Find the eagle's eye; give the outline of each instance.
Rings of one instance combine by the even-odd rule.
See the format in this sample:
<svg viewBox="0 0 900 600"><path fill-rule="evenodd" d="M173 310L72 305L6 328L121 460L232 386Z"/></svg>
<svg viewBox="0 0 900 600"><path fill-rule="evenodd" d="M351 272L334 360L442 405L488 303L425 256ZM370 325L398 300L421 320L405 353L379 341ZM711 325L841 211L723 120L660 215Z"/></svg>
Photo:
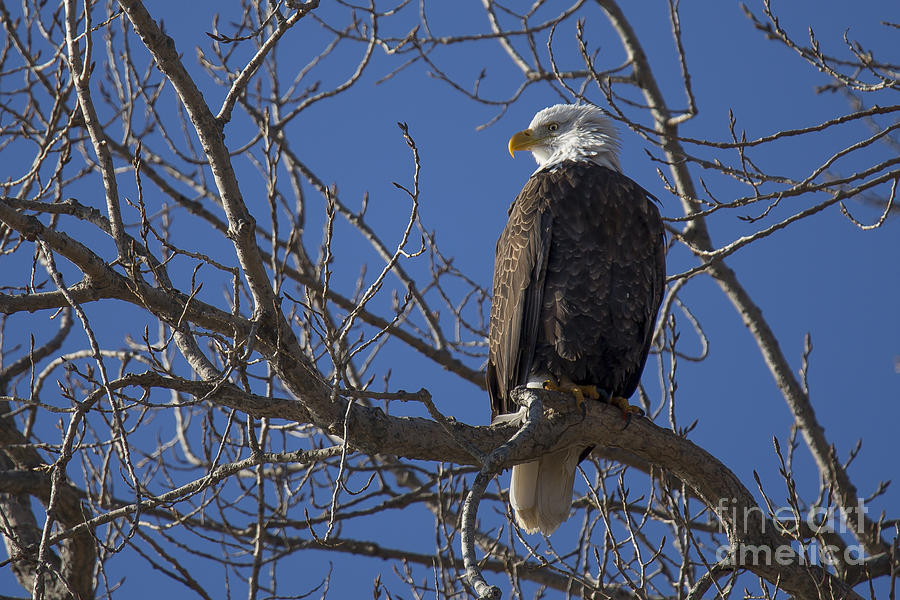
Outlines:
<svg viewBox="0 0 900 600"><path fill-rule="evenodd" d="M552 132L557 130L560 126L556 123L554 122L547 125L547 129Z"/></svg>

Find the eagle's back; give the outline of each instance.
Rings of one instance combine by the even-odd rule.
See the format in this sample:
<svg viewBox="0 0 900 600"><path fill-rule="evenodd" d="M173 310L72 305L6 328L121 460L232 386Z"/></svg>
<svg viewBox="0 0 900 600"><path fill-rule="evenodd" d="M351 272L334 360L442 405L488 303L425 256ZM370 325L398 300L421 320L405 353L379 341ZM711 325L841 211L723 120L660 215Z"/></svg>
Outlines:
<svg viewBox="0 0 900 600"><path fill-rule="evenodd" d="M512 206L506 227L498 242L494 278L494 297L491 311L488 380L494 414L515 410L508 398L509 389L525 384L532 373L546 373L581 384L594 384L612 395L628 398L637 387L648 352L665 281L665 250L663 225L658 210L648 193L627 177L615 171L589 163L569 161L552 170L540 171L532 176Z"/></svg>

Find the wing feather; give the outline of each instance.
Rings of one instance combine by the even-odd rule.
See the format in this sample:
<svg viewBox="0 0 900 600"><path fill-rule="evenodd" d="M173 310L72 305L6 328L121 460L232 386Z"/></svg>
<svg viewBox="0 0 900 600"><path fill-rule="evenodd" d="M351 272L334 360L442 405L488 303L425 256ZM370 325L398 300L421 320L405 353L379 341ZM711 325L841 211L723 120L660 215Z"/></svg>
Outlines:
<svg viewBox="0 0 900 600"><path fill-rule="evenodd" d="M533 356L541 320L544 280L551 237L551 219L546 210L547 206L540 189L542 177L531 177L511 207L507 224L497 243L490 322L489 357L487 372L487 385L491 398L492 416L516 411L509 401L508 393L512 388L525 383Z"/></svg>

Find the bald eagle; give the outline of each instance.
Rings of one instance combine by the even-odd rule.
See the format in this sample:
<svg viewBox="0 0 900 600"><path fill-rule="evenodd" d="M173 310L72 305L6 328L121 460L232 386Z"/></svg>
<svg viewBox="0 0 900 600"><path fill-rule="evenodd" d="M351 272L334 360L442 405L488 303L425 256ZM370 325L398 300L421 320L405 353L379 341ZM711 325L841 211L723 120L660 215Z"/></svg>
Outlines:
<svg viewBox="0 0 900 600"><path fill-rule="evenodd" d="M627 399L635 391L645 364L665 283L665 230L652 195L621 173L617 153L619 146L614 126L601 110L591 106L559 104L537 112L527 129L511 136L508 151L530 150L539 165L509 209L509 218L497 244L489 332L489 359L486 376L494 422L515 420L522 416L509 394L516 386L542 387L570 391L581 402L585 396L613 401L627 410ZM569 516L576 466L593 448L576 447L559 450L512 468L510 499L518 524L529 533L540 531L548 536Z"/></svg>

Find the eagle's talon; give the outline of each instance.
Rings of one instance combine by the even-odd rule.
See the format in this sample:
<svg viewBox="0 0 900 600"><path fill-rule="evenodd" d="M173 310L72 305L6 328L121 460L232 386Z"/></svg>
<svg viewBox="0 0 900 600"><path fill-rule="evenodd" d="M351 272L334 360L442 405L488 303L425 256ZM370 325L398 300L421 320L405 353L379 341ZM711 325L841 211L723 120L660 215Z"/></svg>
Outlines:
<svg viewBox="0 0 900 600"><path fill-rule="evenodd" d="M585 400L583 392L579 387L573 387L570 392L574 397L576 402L576 406L581 410L583 410L585 405Z"/></svg>
<svg viewBox="0 0 900 600"><path fill-rule="evenodd" d="M587 409L585 398L596 400L602 398L596 385L558 384L551 380L545 380L542 385L543 389L565 393L570 393L575 399L577 405L584 415L586 415Z"/></svg>
<svg viewBox="0 0 900 600"><path fill-rule="evenodd" d="M589 398L594 400L598 400L602 397L596 385L585 385L583 386L579 386L583 393Z"/></svg>
<svg viewBox="0 0 900 600"><path fill-rule="evenodd" d="M623 430L629 425L633 416L636 415L643 417L645 413L640 407L628 404L627 399L620 397L611 397L608 402L620 408L625 423Z"/></svg>

